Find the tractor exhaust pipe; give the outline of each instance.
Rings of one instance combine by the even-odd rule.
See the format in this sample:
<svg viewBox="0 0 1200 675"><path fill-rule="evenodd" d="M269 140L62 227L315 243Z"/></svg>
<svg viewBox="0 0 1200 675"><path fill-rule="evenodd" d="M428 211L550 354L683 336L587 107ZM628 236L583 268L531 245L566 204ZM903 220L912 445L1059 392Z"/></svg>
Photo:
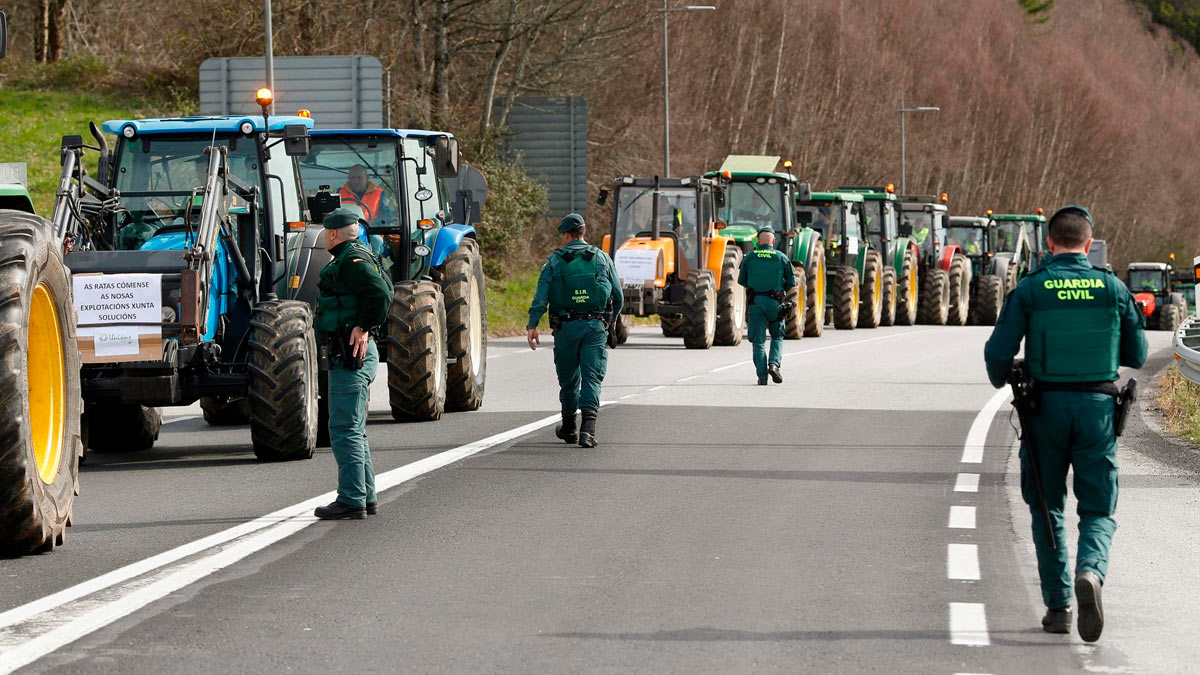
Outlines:
<svg viewBox="0 0 1200 675"><path fill-rule="evenodd" d="M111 153L106 139L101 131L94 122L89 121L89 129L91 134L96 141L99 149L99 155L97 169L97 180L107 188L109 175Z"/></svg>

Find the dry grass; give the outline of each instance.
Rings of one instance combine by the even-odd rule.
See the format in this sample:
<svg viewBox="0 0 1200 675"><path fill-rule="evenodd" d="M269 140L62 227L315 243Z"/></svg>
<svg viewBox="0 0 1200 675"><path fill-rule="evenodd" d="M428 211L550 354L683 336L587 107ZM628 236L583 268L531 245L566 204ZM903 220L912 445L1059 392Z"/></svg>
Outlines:
<svg viewBox="0 0 1200 675"><path fill-rule="evenodd" d="M1181 375L1177 366L1172 366L1158 381L1155 395L1157 404L1163 414L1166 427L1172 432L1194 443L1200 443L1200 386L1189 381Z"/></svg>

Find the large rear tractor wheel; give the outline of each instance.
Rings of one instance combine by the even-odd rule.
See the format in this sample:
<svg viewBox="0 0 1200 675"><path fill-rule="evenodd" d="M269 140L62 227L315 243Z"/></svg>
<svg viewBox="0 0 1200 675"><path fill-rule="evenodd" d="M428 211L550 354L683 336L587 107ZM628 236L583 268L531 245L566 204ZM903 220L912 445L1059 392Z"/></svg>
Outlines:
<svg viewBox="0 0 1200 675"><path fill-rule="evenodd" d="M81 440L80 355L77 346L71 281L53 237L53 225L36 215L0 210L0 556L50 551L65 542L65 529L71 522L74 496L78 494L78 463L84 449Z"/></svg>
<svg viewBox="0 0 1200 675"><path fill-rule="evenodd" d="M819 240L813 243L813 249L810 255L811 264L806 266L807 278L807 295L805 311L804 337L820 337L823 333L825 322L827 284L825 255L823 242Z"/></svg>
<svg viewBox="0 0 1200 675"><path fill-rule="evenodd" d="M717 316L717 297L713 275L710 271L693 269L689 271L684 293L683 336L685 347L689 349L709 349L713 344L716 330Z"/></svg>
<svg viewBox="0 0 1200 675"><path fill-rule="evenodd" d="M949 279L946 270L933 269L928 271L921 289L920 313L918 317L919 323L926 325L946 325L949 309Z"/></svg>
<svg viewBox="0 0 1200 675"><path fill-rule="evenodd" d="M246 397L204 396L199 401L203 414L204 421L211 426L232 426L248 424L250 415L249 401Z"/></svg>
<svg viewBox="0 0 1200 675"><path fill-rule="evenodd" d="M440 273L445 305L447 350L448 356L445 409L453 411L469 411L478 409L482 405L486 375L487 330L486 319L486 298L482 263L477 241L467 238L462 241L458 249L446 261Z"/></svg>
<svg viewBox="0 0 1200 675"><path fill-rule="evenodd" d="M800 339L804 337L805 319L807 315L807 301L808 297L807 286L807 278L803 266L793 265L796 279L796 285L789 293L789 298L795 305L784 315L785 333L785 339Z"/></svg>
<svg viewBox="0 0 1200 675"><path fill-rule="evenodd" d="M913 247L908 247L905 252L901 268L898 272L898 283L899 293L897 299L897 312L896 325L911 326L917 323L920 304L919 275L919 265L917 256Z"/></svg>
<svg viewBox="0 0 1200 675"><path fill-rule="evenodd" d="M885 326L891 326L895 324L897 316L897 294L898 294L896 273L894 268L885 268L883 278L883 305L880 320L880 325Z"/></svg>
<svg viewBox="0 0 1200 675"><path fill-rule="evenodd" d="M388 376L389 398L393 419L401 422L430 421L439 419L444 411L447 396L446 337L446 317L441 288L437 283L423 281L406 281L396 284L393 300L388 319Z"/></svg>
<svg viewBox="0 0 1200 675"><path fill-rule="evenodd" d="M983 275L978 279L976 293L972 308L976 325L994 326L1004 302L1004 291L1002 278L996 275Z"/></svg>
<svg viewBox="0 0 1200 675"><path fill-rule="evenodd" d="M1174 333L1177 329L1183 318L1179 306L1172 304L1168 304L1159 309L1159 315L1156 327L1157 329Z"/></svg>
<svg viewBox="0 0 1200 675"><path fill-rule="evenodd" d="M852 267L847 266L838 269L836 284L834 291L834 322L836 329L845 330L853 329L857 326L860 312L860 296L861 292L857 270Z"/></svg>
<svg viewBox="0 0 1200 675"><path fill-rule="evenodd" d="M726 250L721 273L721 287L717 297L717 320L715 332L714 344L721 346L736 346L740 344L747 310L745 289L737 283L739 271L743 255L740 249L730 246Z"/></svg>
<svg viewBox="0 0 1200 675"><path fill-rule="evenodd" d="M949 308L947 320L948 325L962 326L967 324L970 307L971 285L973 271L969 260L961 254L956 254L952 259L949 271Z"/></svg>
<svg viewBox="0 0 1200 675"><path fill-rule="evenodd" d="M878 251L869 251L864 267L864 278L860 293L861 301L857 325L860 328L876 328L880 325L883 303L883 276L882 261Z"/></svg>
<svg viewBox="0 0 1200 675"><path fill-rule="evenodd" d="M292 300L267 300L256 306L251 316L248 361L251 438L256 456L262 461L284 461L308 459L313 456L317 441L319 387L318 383L317 352L310 306L304 302Z"/></svg>
<svg viewBox="0 0 1200 675"><path fill-rule="evenodd" d="M683 336L683 328L684 322L683 315L660 315L660 323L664 337L673 338L678 338Z"/></svg>
<svg viewBox="0 0 1200 675"><path fill-rule="evenodd" d="M118 453L143 451L152 448L158 438L162 422L161 409L143 406L138 404L110 403L91 403L84 406L85 439L86 451Z"/></svg>

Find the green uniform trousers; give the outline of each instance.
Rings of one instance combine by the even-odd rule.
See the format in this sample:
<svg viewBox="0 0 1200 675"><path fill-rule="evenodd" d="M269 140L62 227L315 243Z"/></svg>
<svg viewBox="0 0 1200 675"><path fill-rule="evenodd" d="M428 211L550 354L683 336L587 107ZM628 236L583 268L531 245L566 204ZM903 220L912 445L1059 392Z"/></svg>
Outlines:
<svg viewBox="0 0 1200 675"><path fill-rule="evenodd" d="M748 308L748 336L753 346L753 360L758 378L763 379L767 377L767 363L781 365L785 328L783 319L775 320L779 315L780 303L768 297L756 296ZM765 345L769 331L770 337L769 358Z"/></svg>
<svg viewBox="0 0 1200 675"><path fill-rule="evenodd" d="M365 429L367 418L369 388L377 372L379 356L374 340L369 340L367 353L362 368L353 370L342 367L339 361L332 361L328 372L329 412L329 429L332 452L338 467L338 502L353 507L363 507L368 503L376 503L375 476Z"/></svg>
<svg viewBox="0 0 1200 675"><path fill-rule="evenodd" d="M563 323L562 327L553 333L555 366L560 389L561 410L564 415L573 415L578 410L582 412L597 412L600 404L601 385L606 373L607 361L607 330L601 320L577 320Z"/></svg>
<svg viewBox="0 0 1200 675"><path fill-rule="evenodd" d="M1092 571L1103 581L1107 572L1109 550L1116 523L1113 517L1118 496L1117 443L1113 426L1115 409L1114 399L1106 394L1048 391L1040 394L1040 408L1030 416L1030 434L1034 442L1046 500L1054 530L1048 533L1037 499L1036 487L1029 472L1029 456L1024 442L1020 450L1022 495L1032 514L1032 533L1035 545L1043 599L1048 608L1058 608L1070 604L1073 596L1072 578L1068 572L1068 556L1064 515L1068 467L1074 470L1073 490L1078 501L1079 535L1075 572ZM1057 549L1050 548L1051 536L1057 544Z"/></svg>

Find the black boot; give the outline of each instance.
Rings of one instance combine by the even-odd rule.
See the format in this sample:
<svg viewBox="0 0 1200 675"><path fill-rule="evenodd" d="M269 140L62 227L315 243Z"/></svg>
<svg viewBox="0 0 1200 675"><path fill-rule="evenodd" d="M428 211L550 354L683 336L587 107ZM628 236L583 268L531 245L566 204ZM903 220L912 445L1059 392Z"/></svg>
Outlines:
<svg viewBox="0 0 1200 675"><path fill-rule="evenodd" d="M765 386L769 383L768 382L767 378L759 378L757 381L757 385L761 386Z"/></svg>
<svg viewBox="0 0 1200 675"><path fill-rule="evenodd" d="M1095 573L1088 571L1079 574L1075 581L1075 592L1079 609L1079 618L1077 622L1077 626L1080 637L1086 642L1094 642L1100 638L1103 629L1104 621L1101 597L1101 589L1102 583Z"/></svg>
<svg viewBox="0 0 1200 675"><path fill-rule="evenodd" d="M355 507L347 505L337 501L335 501L328 505L316 508L314 514L318 519L327 520L364 519L368 516L365 507Z"/></svg>
<svg viewBox="0 0 1200 675"><path fill-rule="evenodd" d="M775 364L768 364L767 371L774 383L781 384L783 380L780 370L779 365Z"/></svg>
<svg viewBox="0 0 1200 675"><path fill-rule="evenodd" d="M573 413L569 415L563 414L561 423L556 425L555 432L556 437L568 444L575 444L578 439L577 434L576 415Z"/></svg>
<svg viewBox="0 0 1200 675"><path fill-rule="evenodd" d="M1070 606L1059 608L1048 608L1042 620L1042 627L1045 632L1057 634L1066 634L1070 632L1072 616Z"/></svg>
<svg viewBox="0 0 1200 675"><path fill-rule="evenodd" d="M597 443L595 439L595 430L597 415L595 412L582 412L582 421L579 436L578 443L580 447L588 448L592 448L596 447Z"/></svg>

